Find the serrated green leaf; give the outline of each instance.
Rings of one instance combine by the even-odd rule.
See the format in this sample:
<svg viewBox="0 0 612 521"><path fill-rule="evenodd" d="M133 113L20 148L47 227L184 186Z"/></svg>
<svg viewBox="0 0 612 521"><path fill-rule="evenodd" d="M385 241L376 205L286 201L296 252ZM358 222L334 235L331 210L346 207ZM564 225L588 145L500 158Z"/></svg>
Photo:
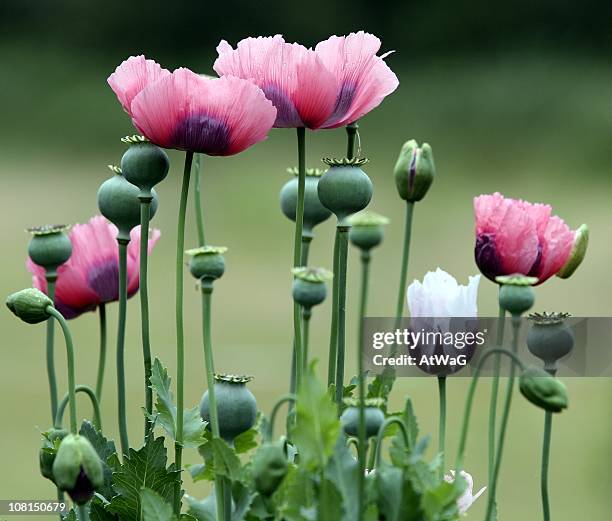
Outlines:
<svg viewBox="0 0 612 521"><path fill-rule="evenodd" d="M114 442L107 440L100 431L97 430L93 424L86 420L81 425L79 433L90 441L100 458L102 462L104 478L104 485L98 489L98 492L108 500L112 497L113 493L111 485L112 477L112 470L109 465L108 462L113 455L116 455L116 448Z"/></svg>
<svg viewBox="0 0 612 521"><path fill-rule="evenodd" d="M78 521L78 517L76 511L73 509L71 509L66 516L63 517L63 521Z"/></svg>
<svg viewBox="0 0 612 521"><path fill-rule="evenodd" d="M441 481L437 487L426 490L421 498L421 507L425 516L426 521L438 521L458 519L459 515L457 503L457 500L461 494L461 489L456 483L460 480L456 480L452 483Z"/></svg>
<svg viewBox="0 0 612 521"><path fill-rule="evenodd" d="M352 519L350 518L342 518L343 509L342 508L342 496L336 487L333 482L323 477L320 485L319 498L317 509L317 521L337 521L341 519Z"/></svg>
<svg viewBox="0 0 612 521"><path fill-rule="evenodd" d="M106 509L105 504L99 495L96 494L89 504L90 508L89 517L90 515L90 521L118 521L118 517L107 510Z"/></svg>
<svg viewBox="0 0 612 521"><path fill-rule="evenodd" d="M316 511L314 487L310 473L293 465L291 465L284 479L271 498L276 508L277 518L289 521L309 521L314 517L316 520Z"/></svg>
<svg viewBox="0 0 612 521"><path fill-rule="evenodd" d="M341 519L351 521L358 518L359 499L358 496L359 474L359 466L358 462L352 455L343 438L339 438L336 448L327 465L324 472L324 476L333 483L335 487L341 496L340 504L344 506Z"/></svg>
<svg viewBox="0 0 612 521"><path fill-rule="evenodd" d="M238 435L234 440L234 449L237 454L244 454L250 451L258 446L258 437L260 432L257 427L254 427Z"/></svg>
<svg viewBox="0 0 612 521"><path fill-rule="evenodd" d="M406 425L408 435L411 445L413 445L417 442L419 434L419 429L418 422L416 417L411 399L407 397L406 401L403 416L403 420L405 427Z"/></svg>
<svg viewBox="0 0 612 521"><path fill-rule="evenodd" d="M198 521L216 521L217 517L216 506L216 499L214 493L202 500L198 500L191 496L186 496L188 507L188 512Z"/></svg>
<svg viewBox="0 0 612 521"><path fill-rule="evenodd" d="M382 463L376 470L375 478L378 501L378 505L379 513L384 516L385 521L400 521L402 482L403 482L403 473L400 468Z"/></svg>
<svg viewBox="0 0 612 521"><path fill-rule="evenodd" d="M140 497L142 512L142 517L143 521L176 521L176 516L174 515L172 505L164 500L161 496L150 489L144 487L140 492Z"/></svg>
<svg viewBox="0 0 612 521"><path fill-rule="evenodd" d="M340 430L337 407L330 398L325 387L317 378L315 370L315 363L313 362L304 376L298 395L296 406L296 412L297 420L293 428L291 437L297 448L300 459L300 463L311 469L323 468L333 452Z"/></svg>
<svg viewBox="0 0 612 521"><path fill-rule="evenodd" d="M367 398L383 398L386 402L391 391L396 377L394 369L388 366L383 371L383 372L377 375L368 386ZM386 410L386 405L382 408Z"/></svg>

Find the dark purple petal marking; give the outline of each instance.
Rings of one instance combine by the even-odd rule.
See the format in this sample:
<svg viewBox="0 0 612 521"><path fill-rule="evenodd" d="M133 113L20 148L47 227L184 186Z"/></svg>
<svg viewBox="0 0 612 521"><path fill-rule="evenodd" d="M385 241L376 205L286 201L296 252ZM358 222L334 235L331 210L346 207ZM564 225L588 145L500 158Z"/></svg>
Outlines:
<svg viewBox="0 0 612 521"><path fill-rule="evenodd" d="M419 152L419 148L415 148L412 155L409 167L408 175L409 193L412 193L413 188L416 175L417 165L417 160Z"/></svg>
<svg viewBox="0 0 612 521"><path fill-rule="evenodd" d="M267 99L270 100L277 110L277 114L274 126L278 128L295 128L305 126L301 119L293 102L285 92L275 85L266 85L262 89Z"/></svg>
<svg viewBox="0 0 612 521"><path fill-rule="evenodd" d="M83 313L90 311L94 311L98 307L94 304L91 304L84 307L79 308L75 308L71 306L65 304L61 301L56 298L54 304L57 309L67 321L68 320L75 318Z"/></svg>
<svg viewBox="0 0 612 521"><path fill-rule="evenodd" d="M96 292L101 302L109 302L118 300L118 264L117 260L111 259L92 268L88 274L88 284L92 290Z"/></svg>
<svg viewBox="0 0 612 521"><path fill-rule="evenodd" d="M495 243L495 238L494 234L486 233L477 235L475 250L475 261L480 271L488 278L494 281L496 276L504 275L501 260L496 250Z"/></svg>
<svg viewBox="0 0 612 521"><path fill-rule="evenodd" d="M93 486L82 466L76 480L74 488L68 491L70 496L74 502L80 505L85 503L90 500L93 496L95 491Z"/></svg>
<svg viewBox="0 0 612 521"><path fill-rule="evenodd" d="M355 84L350 82L344 82L341 87L337 97L335 107L331 115L325 123L325 126L333 125L345 117L349 111L355 96L357 88Z"/></svg>
<svg viewBox="0 0 612 521"><path fill-rule="evenodd" d="M533 276L538 277L539 275L539 269L541 265L542 257L542 253L543 247L541 243L539 243L538 246L537 251L537 255L535 260L527 275L528 276Z"/></svg>
<svg viewBox="0 0 612 521"><path fill-rule="evenodd" d="M175 129L172 140L176 148L186 150L214 155L222 154L229 148L230 142L230 131L227 125L223 121L204 114L196 114L182 120Z"/></svg>

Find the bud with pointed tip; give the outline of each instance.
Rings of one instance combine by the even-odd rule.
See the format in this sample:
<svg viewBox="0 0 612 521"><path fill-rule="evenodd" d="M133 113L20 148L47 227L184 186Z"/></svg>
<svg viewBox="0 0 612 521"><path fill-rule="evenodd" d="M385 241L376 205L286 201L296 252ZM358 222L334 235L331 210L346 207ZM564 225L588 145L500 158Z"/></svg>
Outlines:
<svg viewBox="0 0 612 521"><path fill-rule="evenodd" d="M563 267L557 272L557 276L563 279L567 279L573 274L583 261L587 251L589 236L589 230L587 224L582 224L575 232L574 242L571 251L567 260Z"/></svg>
<svg viewBox="0 0 612 521"><path fill-rule="evenodd" d="M53 307L53 301L46 295L36 288L27 288L12 294L7 298L6 303L7 307L18 317L25 322L31 324L36 324L47 320L50 316L47 310L49 306Z"/></svg>
<svg viewBox="0 0 612 521"><path fill-rule="evenodd" d="M429 144L424 143L420 148L415 140L408 140L402 147L394 169L394 176L397 189L401 198L409 202L417 202L424 198L432 183L435 175L435 168L432 150Z"/></svg>
<svg viewBox="0 0 612 521"><path fill-rule="evenodd" d="M559 380L550 375L545 370L538 368L532 367L525 370L521 375L519 381L519 388L524 397L533 404L547 411L557 413L568 407L568 397L565 385Z"/></svg>

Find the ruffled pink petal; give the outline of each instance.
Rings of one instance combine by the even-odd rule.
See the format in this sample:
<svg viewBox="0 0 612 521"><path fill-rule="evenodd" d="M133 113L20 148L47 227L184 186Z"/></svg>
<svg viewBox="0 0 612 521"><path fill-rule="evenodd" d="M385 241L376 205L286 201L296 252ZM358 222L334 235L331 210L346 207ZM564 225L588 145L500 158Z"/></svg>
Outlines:
<svg viewBox="0 0 612 521"><path fill-rule="evenodd" d="M138 291L140 279L140 246L141 234L140 225L132 230L130 235L131 239L128 245L127 268L128 275L127 280L127 286L128 296L130 297ZM150 254L161 235L161 232L157 229L154 228L150 230L150 236L147 249L149 254Z"/></svg>
<svg viewBox="0 0 612 521"><path fill-rule="evenodd" d="M381 42L376 36L361 31L344 37L333 36L317 45L315 51L327 69L332 72L336 80L337 91L334 111L322 127L327 128L334 128L348 124L362 117L380 104L386 96L392 93L399 84L398 78L377 53L380 48Z"/></svg>
<svg viewBox="0 0 612 521"><path fill-rule="evenodd" d="M140 55L141 56L133 56L129 58L116 68L115 72L108 77L107 82L115 93L119 101L127 113L131 115L131 104L134 98L144 87L160 78L171 73L167 70L162 68L159 64Z"/></svg>
<svg viewBox="0 0 612 521"><path fill-rule="evenodd" d="M548 221L543 235L541 259L536 276L539 278L539 284L556 274L565 264L571 252L574 240L575 234L562 219L556 216L552 216Z"/></svg>
<svg viewBox="0 0 612 521"><path fill-rule="evenodd" d="M132 101L132 115L134 124L151 142L163 147L224 156L239 153L254 144L265 139L275 120L276 110L261 90L251 82L233 77L203 78L184 67L144 88Z"/></svg>
<svg viewBox="0 0 612 521"><path fill-rule="evenodd" d="M219 55L213 67L220 76L230 75L252 81L261 88L277 109L275 127L286 128L306 127L313 129L319 128L332 114L336 101L337 91L335 78L326 68L314 51L298 44L287 44L280 34L272 37L247 38L239 42L235 50L226 41L222 41L217 48Z"/></svg>
<svg viewBox="0 0 612 521"><path fill-rule="evenodd" d="M550 205L538 203L532 203L521 200L515 201L533 220L536 225L539 239L543 237L553 210Z"/></svg>

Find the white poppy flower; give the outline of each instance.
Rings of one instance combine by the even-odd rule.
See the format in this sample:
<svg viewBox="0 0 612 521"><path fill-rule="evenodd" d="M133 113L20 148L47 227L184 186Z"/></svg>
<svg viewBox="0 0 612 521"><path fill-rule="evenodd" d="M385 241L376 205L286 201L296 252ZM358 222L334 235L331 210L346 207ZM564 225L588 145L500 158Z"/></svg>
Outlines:
<svg viewBox="0 0 612 521"><path fill-rule="evenodd" d="M457 500L458 509L460 514L464 515L474 502L483 494L487 487L483 487L475 494L473 494L473 479L470 474L462 470L460 474L467 484L466 489L462 495ZM455 470L450 470L444 477L445 482L453 483L455 479Z"/></svg>

